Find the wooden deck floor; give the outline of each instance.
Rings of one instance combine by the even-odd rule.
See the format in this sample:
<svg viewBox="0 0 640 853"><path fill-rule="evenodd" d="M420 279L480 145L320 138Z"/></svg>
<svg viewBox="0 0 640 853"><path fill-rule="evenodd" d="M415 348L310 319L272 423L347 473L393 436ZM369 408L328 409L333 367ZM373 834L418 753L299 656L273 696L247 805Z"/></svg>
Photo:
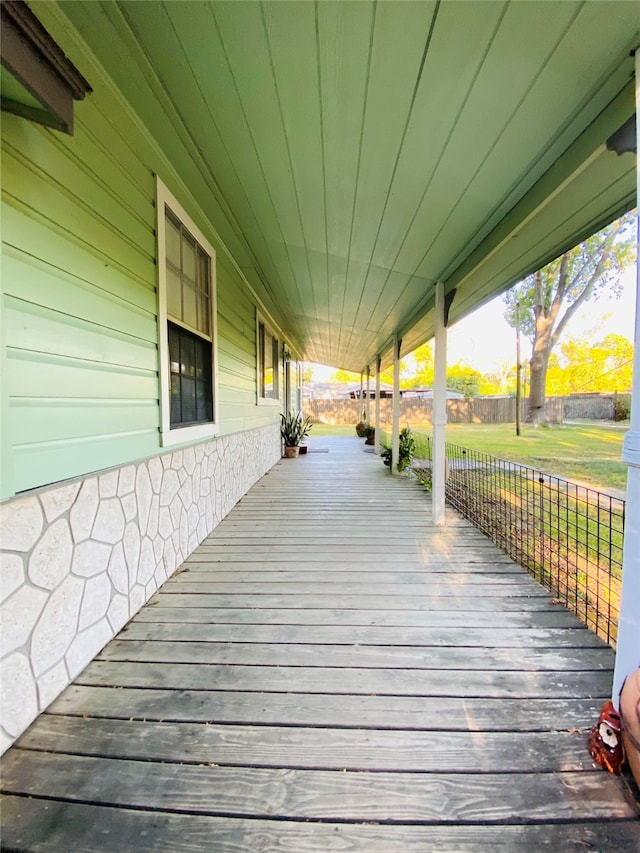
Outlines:
<svg viewBox="0 0 640 853"><path fill-rule="evenodd" d="M89 851L365 851L371 853L539 849L623 851L640 849L640 823L619 779L595 768L586 749L586 735L611 687L613 653L479 533L452 513L445 531L431 526L429 497L415 484L395 478L355 439L314 439L315 453L282 462L258 483L170 581L3 758L3 850Z"/></svg>

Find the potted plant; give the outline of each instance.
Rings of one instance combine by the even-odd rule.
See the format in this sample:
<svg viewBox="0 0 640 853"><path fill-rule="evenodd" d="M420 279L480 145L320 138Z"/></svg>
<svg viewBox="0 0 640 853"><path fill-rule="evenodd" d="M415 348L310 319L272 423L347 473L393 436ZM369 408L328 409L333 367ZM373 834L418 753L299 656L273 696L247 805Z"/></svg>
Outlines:
<svg viewBox="0 0 640 853"><path fill-rule="evenodd" d="M284 454L286 458L293 458L298 455L300 442L307 436L312 426L312 422L309 417L304 417L302 412L289 412L287 413L281 413L281 434L284 444Z"/></svg>
<svg viewBox="0 0 640 853"><path fill-rule="evenodd" d="M361 420L355 424L355 429L356 433L359 438L365 437L365 431L368 425L365 420Z"/></svg>
<svg viewBox="0 0 640 853"><path fill-rule="evenodd" d="M402 472L411 466L415 450L415 440L409 425L401 430L399 437L399 445L398 452L399 458L396 468L398 472ZM385 447L381 454L384 464L388 467L392 468L392 451L391 447Z"/></svg>
<svg viewBox="0 0 640 853"><path fill-rule="evenodd" d="M365 441L365 445L375 445L375 426L369 425L367 424L364 431Z"/></svg>

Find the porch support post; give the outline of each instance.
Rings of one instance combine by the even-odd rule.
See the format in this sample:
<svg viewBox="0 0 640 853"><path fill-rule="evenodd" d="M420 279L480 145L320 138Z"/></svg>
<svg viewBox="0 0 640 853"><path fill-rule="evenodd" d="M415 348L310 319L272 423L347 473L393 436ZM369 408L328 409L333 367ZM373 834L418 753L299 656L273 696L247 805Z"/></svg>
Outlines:
<svg viewBox="0 0 640 853"><path fill-rule="evenodd" d="M391 474L397 473L397 466L399 458L399 433L400 411L400 391L399 387L400 361L399 354L401 342L397 335L398 334L394 334L393 341L393 396L392 419L392 457Z"/></svg>
<svg viewBox="0 0 640 853"><path fill-rule="evenodd" d="M358 416L357 421L364 419L364 413L365 409L364 404L364 375L361 371L360 378L360 382L359 407Z"/></svg>
<svg viewBox="0 0 640 853"><path fill-rule="evenodd" d="M622 589L612 696L613 703L618 707L620 690L626 677L640 666L640 262L637 255L636 264L636 308L634 344L633 382L631 400L630 429L624 437L622 459L629 466L628 471L624 537ZM635 56L636 120L640 114L640 50ZM637 198L640 198L640 161L636 160L637 182ZM640 228L637 220L636 239L640 253ZM636 134L640 136L637 123Z"/></svg>
<svg viewBox="0 0 640 853"><path fill-rule="evenodd" d="M381 411L380 402L380 385L381 357L379 353L376 357L375 390L375 434L374 443L375 441L374 452L380 455L381 435L380 412Z"/></svg>
<svg viewBox="0 0 640 853"><path fill-rule="evenodd" d="M434 386L432 416L433 457L432 462L432 517L435 526L445 526L445 481L446 471L445 448L445 428L447 419L446 372L446 352L447 336L445 322L445 299L443 282L437 282L436 287L435 320L435 347Z"/></svg>
<svg viewBox="0 0 640 853"><path fill-rule="evenodd" d="M367 365L366 374L366 414L365 419L368 425L371 423L370 404L370 367L371 366Z"/></svg>

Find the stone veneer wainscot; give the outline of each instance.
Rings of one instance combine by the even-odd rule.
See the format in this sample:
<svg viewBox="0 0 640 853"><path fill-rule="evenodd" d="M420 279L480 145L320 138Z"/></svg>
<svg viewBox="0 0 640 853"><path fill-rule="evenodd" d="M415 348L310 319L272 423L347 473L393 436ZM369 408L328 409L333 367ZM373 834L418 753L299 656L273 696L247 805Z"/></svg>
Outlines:
<svg viewBox="0 0 640 853"><path fill-rule="evenodd" d="M273 426L228 436L57 485L10 500L0 506L0 636L3 685L0 724L0 752L4 751L85 667L147 601L253 485L281 456L279 429Z"/></svg>

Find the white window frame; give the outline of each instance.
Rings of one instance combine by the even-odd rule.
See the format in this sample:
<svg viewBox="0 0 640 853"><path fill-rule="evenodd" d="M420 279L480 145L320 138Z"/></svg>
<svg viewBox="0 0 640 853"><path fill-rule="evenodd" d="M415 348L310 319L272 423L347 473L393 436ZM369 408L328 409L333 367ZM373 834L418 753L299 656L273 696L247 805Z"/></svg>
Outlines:
<svg viewBox="0 0 640 853"><path fill-rule="evenodd" d="M280 357L282 342L273 327L263 315L258 312L256 314L256 392L258 405L277 406L281 405L282 386L283 384L281 374L281 357ZM277 382L277 397L265 397L261 395L261 388L262 384L261 380L262 370L260 346L260 328L261 324L277 343L277 355L273 366L274 374L274 382Z"/></svg>
<svg viewBox="0 0 640 853"><path fill-rule="evenodd" d="M161 180L156 178L158 298L159 354L161 425L161 446L169 446L216 436L219 431L218 400L218 385L216 275L216 254L211 244L175 197ZM202 333L170 318L167 313L166 251L165 207L169 208L172 213L190 233L210 258L211 291L210 296L210 321L212 356L213 421L189 426L171 428L170 421L170 395L171 381L169 365L168 325L169 321L203 337Z"/></svg>

